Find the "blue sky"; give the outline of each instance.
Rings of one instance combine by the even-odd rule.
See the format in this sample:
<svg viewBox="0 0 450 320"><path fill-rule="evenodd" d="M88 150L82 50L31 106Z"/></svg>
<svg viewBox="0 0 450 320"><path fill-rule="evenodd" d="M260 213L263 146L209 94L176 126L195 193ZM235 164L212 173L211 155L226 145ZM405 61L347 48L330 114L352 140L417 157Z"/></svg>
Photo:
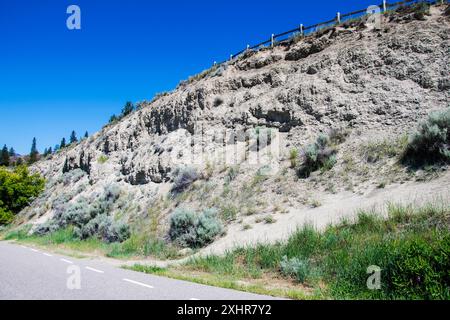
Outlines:
<svg viewBox="0 0 450 320"><path fill-rule="evenodd" d="M67 138L73 129L81 136L86 130L92 133L99 130L113 113L118 113L126 101L150 100L155 93L173 89L180 81L211 66L214 60L220 61L249 44L254 44L269 38L271 33L280 33L296 27L301 23L308 25L332 18L337 11L347 12L363 8L380 1L353 0L343 1L322 0L318 1L283 0L273 1L251 0L242 1L216 0L176 0L155 1L133 0L120 1L108 0L15 0L0 2L0 145L13 146L19 153L28 154L33 136L37 138L39 151L59 143L63 136ZM81 30L68 30L66 26L67 6L75 4L81 8Z"/></svg>

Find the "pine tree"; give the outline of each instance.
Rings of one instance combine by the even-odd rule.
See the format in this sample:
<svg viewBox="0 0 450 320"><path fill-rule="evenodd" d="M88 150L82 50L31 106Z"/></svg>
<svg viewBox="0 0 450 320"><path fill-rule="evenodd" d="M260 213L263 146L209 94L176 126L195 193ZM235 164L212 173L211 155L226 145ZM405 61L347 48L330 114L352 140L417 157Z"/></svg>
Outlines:
<svg viewBox="0 0 450 320"><path fill-rule="evenodd" d="M124 117L132 113L134 109L134 106L132 102L126 102L126 103L123 109L122 110L122 117Z"/></svg>
<svg viewBox="0 0 450 320"><path fill-rule="evenodd" d="M10 163L10 159L8 149L6 145L5 144L1 152L0 157L0 165L3 166L9 166Z"/></svg>
<svg viewBox="0 0 450 320"><path fill-rule="evenodd" d="M9 150L9 155L10 157L14 157L16 155L15 151L13 147L12 146Z"/></svg>
<svg viewBox="0 0 450 320"><path fill-rule="evenodd" d="M32 143L32 145L30 153L29 163L31 164L37 161L38 159L38 153L36 139L34 136Z"/></svg>
<svg viewBox="0 0 450 320"><path fill-rule="evenodd" d="M62 149L66 147L66 139L63 137L60 144L59 149Z"/></svg>
<svg viewBox="0 0 450 320"><path fill-rule="evenodd" d="M70 138L70 144L77 143L78 141L78 139L77 139L75 131L72 131Z"/></svg>
<svg viewBox="0 0 450 320"><path fill-rule="evenodd" d="M43 156L46 157L48 154L48 150L46 147L43 152Z"/></svg>
<svg viewBox="0 0 450 320"><path fill-rule="evenodd" d="M53 154L52 147L49 147L48 149L48 153L49 155Z"/></svg>
<svg viewBox="0 0 450 320"><path fill-rule="evenodd" d="M86 131L84 137L85 138L87 139L89 136L88 131Z"/></svg>
<svg viewBox="0 0 450 320"><path fill-rule="evenodd" d="M110 124L115 123L118 119L116 115L114 114L110 117L109 122Z"/></svg>
<svg viewBox="0 0 450 320"><path fill-rule="evenodd" d="M63 173L66 173L70 171L69 164L68 165L68 160L66 157L63 167Z"/></svg>

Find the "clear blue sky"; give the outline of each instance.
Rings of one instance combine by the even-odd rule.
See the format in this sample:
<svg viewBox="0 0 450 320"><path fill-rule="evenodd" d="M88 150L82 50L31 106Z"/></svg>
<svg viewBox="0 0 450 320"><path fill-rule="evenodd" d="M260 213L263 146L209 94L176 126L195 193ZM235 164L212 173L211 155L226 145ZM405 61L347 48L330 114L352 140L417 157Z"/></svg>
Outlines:
<svg viewBox="0 0 450 320"><path fill-rule="evenodd" d="M28 154L33 136L37 138L39 151L59 143L63 135L67 138L73 129L80 135L87 130L91 133L99 130L108 120L111 114L118 113L126 101L150 100L155 93L172 89L182 80L211 66L214 60L220 61L249 44L255 44L270 37L270 33L280 33L296 27L301 23L308 25L332 18L337 11L347 12L363 8L380 1L353 0L339 1L322 0L318 1L282 0L273 1L251 0L232 1L228 0L167 0L163 1L121 0L15 0L0 2L0 145L13 146L18 153ZM81 30L70 30L66 29L67 7L76 3L81 9Z"/></svg>

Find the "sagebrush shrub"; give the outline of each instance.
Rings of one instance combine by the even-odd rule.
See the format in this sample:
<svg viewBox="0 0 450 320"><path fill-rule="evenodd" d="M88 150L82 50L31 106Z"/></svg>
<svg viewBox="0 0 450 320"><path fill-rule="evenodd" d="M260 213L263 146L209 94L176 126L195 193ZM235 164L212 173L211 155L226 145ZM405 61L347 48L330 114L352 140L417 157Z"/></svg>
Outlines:
<svg viewBox="0 0 450 320"><path fill-rule="evenodd" d="M330 146L330 139L328 135L321 134L317 139L316 142L307 146L303 151L303 160L301 164L298 169L298 173L299 177L304 178L309 177L311 173L320 169L323 170L329 170L335 165L336 161L336 155L337 151L334 147Z"/></svg>
<svg viewBox="0 0 450 320"><path fill-rule="evenodd" d="M116 242L122 242L129 238L130 235L129 226L122 222L117 222L113 221L112 217L105 214L101 214L96 217L80 228L75 229L75 235L81 239L85 239L89 238L96 237L104 241L109 243Z"/></svg>
<svg viewBox="0 0 450 320"><path fill-rule="evenodd" d="M289 259L285 255L280 263L281 272L286 276L293 277L301 283L304 283L307 279L310 273L310 269L309 262L305 259L297 258L293 258Z"/></svg>
<svg viewBox="0 0 450 320"><path fill-rule="evenodd" d="M442 162L450 162L450 108L443 111L430 114L427 120L420 124L416 132L412 134L409 138L408 144L402 158L404 162L414 165L432 164Z"/></svg>
<svg viewBox="0 0 450 320"><path fill-rule="evenodd" d="M36 227L33 234L42 236L69 227L73 227L75 236L81 239L85 239L95 237L107 242L121 242L127 239L130 235L129 226L122 222L114 222L109 213L114 210L114 205L119 198L122 190L116 185L108 185L102 193L96 195L94 199L91 199L89 204L88 198L80 197L75 202L67 203L62 202L66 199L71 198L64 194L58 196L53 205L55 213L52 219Z"/></svg>
<svg viewBox="0 0 450 320"><path fill-rule="evenodd" d="M183 192L186 189L195 181L199 178L199 174L195 168L186 166L187 167L179 167L175 169L172 176L173 180L173 185L171 189L171 192L175 194Z"/></svg>
<svg viewBox="0 0 450 320"><path fill-rule="evenodd" d="M182 246L195 248L202 247L213 241L216 236L222 233L223 229L222 222L218 218L216 209L208 209L199 214L193 211L182 208L179 208L175 210L170 219L170 223L169 236L171 240Z"/></svg>

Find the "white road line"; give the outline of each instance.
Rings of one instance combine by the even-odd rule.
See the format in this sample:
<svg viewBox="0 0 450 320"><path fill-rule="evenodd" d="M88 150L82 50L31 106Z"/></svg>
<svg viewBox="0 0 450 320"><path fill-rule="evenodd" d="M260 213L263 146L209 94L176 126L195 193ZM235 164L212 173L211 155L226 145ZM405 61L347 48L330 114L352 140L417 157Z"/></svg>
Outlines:
<svg viewBox="0 0 450 320"><path fill-rule="evenodd" d="M43 253L43 255L50 257L52 257L52 255L47 253Z"/></svg>
<svg viewBox="0 0 450 320"><path fill-rule="evenodd" d="M99 273L103 273L105 272L94 268L92 268L88 266L84 268L87 268L85 269L95 272Z"/></svg>
<svg viewBox="0 0 450 320"><path fill-rule="evenodd" d="M61 258L60 260L67 263L72 264L73 264L73 262L66 259Z"/></svg>
<svg viewBox="0 0 450 320"><path fill-rule="evenodd" d="M188 299L191 300L195 300L193 301L199 300L201 299L193 298Z"/></svg>
<svg viewBox="0 0 450 320"><path fill-rule="evenodd" d="M38 250L34 249L29 249L34 252L40 252Z"/></svg>
<svg viewBox="0 0 450 320"><path fill-rule="evenodd" d="M123 280L127 282L128 282L138 285L149 288L153 288L155 287L142 283L132 280L124 278Z"/></svg>
<svg viewBox="0 0 450 320"><path fill-rule="evenodd" d="M27 249L27 247L22 245L21 246L22 248Z"/></svg>

